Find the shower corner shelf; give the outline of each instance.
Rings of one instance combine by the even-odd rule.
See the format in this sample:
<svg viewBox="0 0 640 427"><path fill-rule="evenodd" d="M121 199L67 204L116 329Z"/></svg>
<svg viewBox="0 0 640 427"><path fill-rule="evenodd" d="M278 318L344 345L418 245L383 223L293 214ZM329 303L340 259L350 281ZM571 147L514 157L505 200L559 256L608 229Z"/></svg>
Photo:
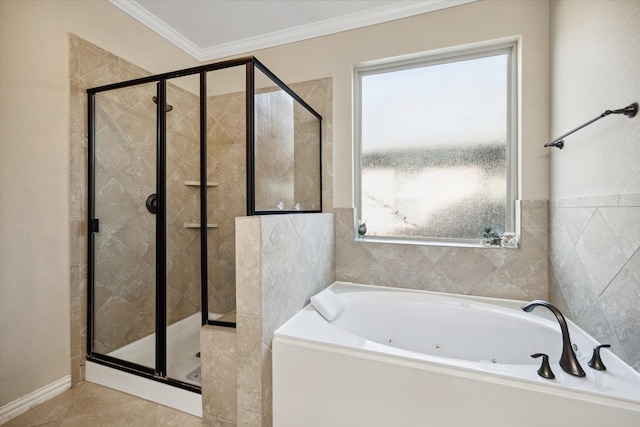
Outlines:
<svg viewBox="0 0 640 427"><path fill-rule="evenodd" d="M201 226L201 224L199 223L193 222L195 223L184 223L184 228L195 228L199 229ZM214 223L207 223L207 228L218 228L218 225Z"/></svg>
<svg viewBox="0 0 640 427"><path fill-rule="evenodd" d="M201 184L200 181L184 181L184 185L187 186L198 186L198 188ZM208 181L207 180L206 186L209 187L216 187L218 186L218 182Z"/></svg>

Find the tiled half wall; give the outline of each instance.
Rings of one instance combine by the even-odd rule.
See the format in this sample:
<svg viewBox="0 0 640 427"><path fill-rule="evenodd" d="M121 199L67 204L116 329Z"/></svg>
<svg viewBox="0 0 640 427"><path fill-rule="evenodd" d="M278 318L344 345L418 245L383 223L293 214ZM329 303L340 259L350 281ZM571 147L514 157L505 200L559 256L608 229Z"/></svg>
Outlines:
<svg viewBox="0 0 640 427"><path fill-rule="evenodd" d="M602 343L611 343L613 352L640 372L640 255L640 194L621 194L601 197L587 197L553 200L550 204L550 252L551 280L550 293L551 301L580 326Z"/></svg>
<svg viewBox="0 0 640 427"><path fill-rule="evenodd" d="M237 368L237 423L244 426L267 427L272 426L272 360L271 347L274 331L308 303L309 298L335 281L334 244L334 214L283 215L236 218L237 298L237 339L236 346ZM203 404L206 409L208 396L203 396Z"/></svg>

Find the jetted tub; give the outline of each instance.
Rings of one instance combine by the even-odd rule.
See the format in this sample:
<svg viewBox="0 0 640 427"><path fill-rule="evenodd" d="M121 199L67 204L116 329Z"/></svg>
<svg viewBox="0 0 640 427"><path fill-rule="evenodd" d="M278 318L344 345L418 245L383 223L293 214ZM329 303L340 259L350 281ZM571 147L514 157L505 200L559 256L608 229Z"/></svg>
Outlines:
<svg viewBox="0 0 640 427"><path fill-rule="evenodd" d="M529 314L519 308L526 302L425 292L336 282L330 288L346 308L335 320L328 322L311 305L307 306L275 332L273 343L273 420L276 427L301 426L316 427L403 426L599 426L640 426L640 375L611 352L602 348L601 355L607 371L596 371L588 366L593 347L600 344L568 320L570 335L586 377L576 377L566 374L558 364L562 347L559 323L546 307L538 307ZM542 360L529 357L535 353L548 353L555 379L550 380L536 374Z"/></svg>

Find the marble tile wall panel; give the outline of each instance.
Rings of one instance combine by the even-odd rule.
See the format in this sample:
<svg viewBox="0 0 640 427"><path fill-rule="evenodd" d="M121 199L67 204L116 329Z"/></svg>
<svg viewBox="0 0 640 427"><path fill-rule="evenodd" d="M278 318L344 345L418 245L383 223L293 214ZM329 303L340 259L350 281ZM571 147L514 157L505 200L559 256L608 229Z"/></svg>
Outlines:
<svg viewBox="0 0 640 427"><path fill-rule="evenodd" d="M550 204L550 299L571 319L601 342L611 344L613 352L640 372L640 335L637 331L640 320L640 233L640 193L553 200Z"/></svg>
<svg viewBox="0 0 640 427"><path fill-rule="evenodd" d="M236 299L237 303L236 308L238 313L257 315L261 315L261 303L262 293L259 284L261 280L261 224L258 217L241 217L236 219L236 230L242 230L242 234L237 233L236 254L237 259L242 261L242 268L237 268L237 276Z"/></svg>
<svg viewBox="0 0 640 427"><path fill-rule="evenodd" d="M262 248L262 295L261 299L262 329L262 343L270 349L274 331L309 302L310 297L335 281L333 248L334 246L334 231L333 214L304 214L302 215L277 215L263 217L261 222Z"/></svg>
<svg viewBox="0 0 640 427"><path fill-rule="evenodd" d="M235 329L212 326L204 326L201 330L201 356L202 376L203 422L207 425L213 426L218 425L224 426L229 425L236 425L237 415L237 378L236 333Z"/></svg>
<svg viewBox="0 0 640 427"><path fill-rule="evenodd" d="M305 214L300 215L278 215L257 217L239 218L236 224L238 247L247 249L241 258L238 253L237 275L243 277L238 283L238 315L237 331L238 335L238 424L249 426L272 426L271 357L271 343L274 331L309 302L310 297L335 281L334 250L334 214ZM260 242L259 254L253 245L246 247L241 241Z"/></svg>
<svg viewBox="0 0 640 427"><path fill-rule="evenodd" d="M525 300L546 299L548 295L548 264L547 201L543 200L522 201L522 220L520 248L516 250L496 248L473 248L408 245L353 241L353 209L336 209L336 278L343 281L453 293Z"/></svg>

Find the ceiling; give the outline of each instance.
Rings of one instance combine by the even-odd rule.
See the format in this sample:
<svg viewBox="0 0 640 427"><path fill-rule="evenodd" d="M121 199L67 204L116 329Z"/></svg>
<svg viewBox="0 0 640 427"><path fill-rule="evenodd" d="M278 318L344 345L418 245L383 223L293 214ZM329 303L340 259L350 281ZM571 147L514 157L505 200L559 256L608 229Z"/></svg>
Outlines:
<svg viewBox="0 0 640 427"><path fill-rule="evenodd" d="M162 36L201 62L244 53L384 22L455 6L475 0L326 0L108 0L114 5Z"/></svg>

